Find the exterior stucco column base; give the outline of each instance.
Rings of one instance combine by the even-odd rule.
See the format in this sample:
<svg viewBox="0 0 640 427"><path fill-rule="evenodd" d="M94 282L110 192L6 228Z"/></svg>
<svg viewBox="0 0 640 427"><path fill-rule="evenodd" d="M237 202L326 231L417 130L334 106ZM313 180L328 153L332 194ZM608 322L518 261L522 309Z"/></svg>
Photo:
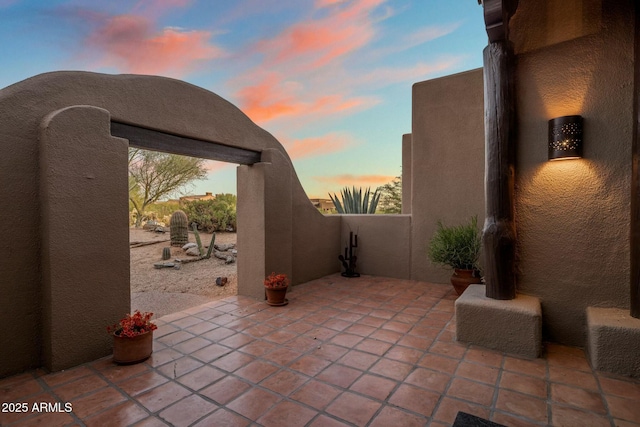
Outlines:
<svg viewBox="0 0 640 427"><path fill-rule="evenodd" d="M542 313L540 300L534 296L518 295L512 300L496 300L485 297L485 285L472 285L457 299L455 305L456 327L456 337L458 341L465 342L496 350L529 358L536 358L540 356L542 340Z"/></svg>
<svg viewBox="0 0 640 427"><path fill-rule="evenodd" d="M587 307L588 342L588 352L591 364L594 369L605 371L627 376L640 377L640 319L636 319L630 316L628 310L613 308L607 308Z"/></svg>

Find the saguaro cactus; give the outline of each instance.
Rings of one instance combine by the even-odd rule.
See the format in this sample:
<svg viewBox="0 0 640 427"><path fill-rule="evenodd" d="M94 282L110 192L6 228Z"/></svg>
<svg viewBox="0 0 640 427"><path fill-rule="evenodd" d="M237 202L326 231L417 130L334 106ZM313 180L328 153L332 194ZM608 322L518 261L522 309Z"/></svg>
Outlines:
<svg viewBox="0 0 640 427"><path fill-rule="evenodd" d="M170 236L171 246L182 246L188 243L188 222L187 215L183 211L179 210L173 213L170 219Z"/></svg>

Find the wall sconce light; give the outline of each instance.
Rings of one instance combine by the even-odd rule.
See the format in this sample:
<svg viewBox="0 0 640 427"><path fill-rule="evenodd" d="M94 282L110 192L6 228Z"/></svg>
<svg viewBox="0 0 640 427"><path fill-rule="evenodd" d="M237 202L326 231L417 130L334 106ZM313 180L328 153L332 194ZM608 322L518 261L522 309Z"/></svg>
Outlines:
<svg viewBox="0 0 640 427"><path fill-rule="evenodd" d="M548 160L578 159L582 157L583 139L583 118L578 115L560 117L549 120L548 135Z"/></svg>

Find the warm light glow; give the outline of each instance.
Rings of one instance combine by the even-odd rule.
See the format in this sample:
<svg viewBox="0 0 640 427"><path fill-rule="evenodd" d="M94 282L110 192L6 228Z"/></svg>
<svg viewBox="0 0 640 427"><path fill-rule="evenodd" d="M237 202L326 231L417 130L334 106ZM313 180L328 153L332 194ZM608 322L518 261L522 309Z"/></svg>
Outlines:
<svg viewBox="0 0 640 427"><path fill-rule="evenodd" d="M602 185L602 179L599 174L597 164L584 158L578 158L573 161L552 161L541 163L539 168L534 173L531 180L531 184L527 186L529 192L537 194L532 198L544 204L549 203L553 200L557 201L562 200L569 204L565 207L570 210L574 202L570 201L575 197L586 198L596 198L601 197Z"/></svg>
<svg viewBox="0 0 640 427"><path fill-rule="evenodd" d="M570 160L574 160L579 159L581 158L576 156L574 157L566 157L551 159L549 159L549 161L553 161Z"/></svg>

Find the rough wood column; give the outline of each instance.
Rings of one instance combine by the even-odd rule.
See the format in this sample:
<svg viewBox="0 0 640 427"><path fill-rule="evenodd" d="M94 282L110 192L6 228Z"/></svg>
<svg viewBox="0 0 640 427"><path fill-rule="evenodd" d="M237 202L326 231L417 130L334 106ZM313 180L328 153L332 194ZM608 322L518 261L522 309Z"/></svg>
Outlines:
<svg viewBox="0 0 640 427"><path fill-rule="evenodd" d="M639 60L640 54L640 5L636 1L635 8L635 31L634 54L634 122L632 150L631 227L630 233L631 247L630 308L630 315L635 318L640 318L640 164L640 64Z"/></svg>
<svg viewBox="0 0 640 427"><path fill-rule="evenodd" d="M485 270L486 294L488 298L504 300L514 299L516 295L515 264L516 232L514 217L515 147L516 140L515 117L515 95L513 81L513 76L515 69L513 50L508 40L508 22L517 7L517 1L503 0L484 0L485 23L490 44L484 49L485 129L485 222L482 239L485 257Z"/></svg>

